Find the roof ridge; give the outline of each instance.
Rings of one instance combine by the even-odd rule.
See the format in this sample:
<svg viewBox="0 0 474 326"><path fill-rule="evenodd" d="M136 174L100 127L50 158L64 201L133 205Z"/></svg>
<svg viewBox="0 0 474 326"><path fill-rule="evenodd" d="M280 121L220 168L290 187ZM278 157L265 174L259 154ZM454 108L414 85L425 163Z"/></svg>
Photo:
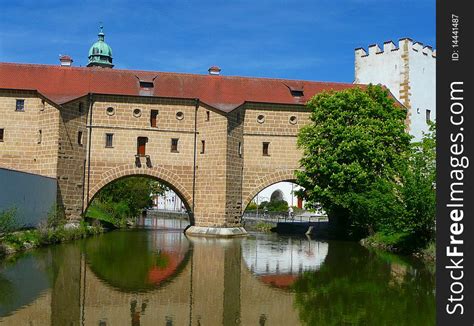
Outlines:
<svg viewBox="0 0 474 326"><path fill-rule="evenodd" d="M124 73L122 72L131 73L153 73L169 75L195 76L205 78L237 79L250 80L264 80L280 82L301 82L327 85L331 84L346 85L358 85L351 83L345 82L305 80L301 79L293 79L269 77L244 76L234 75L225 75L213 76L206 74L189 73L146 70L124 69L118 69L116 68L112 69L97 67L83 67L71 66L65 67L58 65L49 64L27 63L4 62L0 62L0 65L23 66L29 67L50 68L63 70L65 69L69 70L90 71L92 72L97 71L104 71L114 73Z"/></svg>

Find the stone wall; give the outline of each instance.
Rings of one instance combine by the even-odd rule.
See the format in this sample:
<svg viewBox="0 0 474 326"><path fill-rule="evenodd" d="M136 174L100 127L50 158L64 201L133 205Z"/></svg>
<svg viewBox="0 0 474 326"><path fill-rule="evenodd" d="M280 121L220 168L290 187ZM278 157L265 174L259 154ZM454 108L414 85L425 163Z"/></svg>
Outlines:
<svg viewBox="0 0 474 326"><path fill-rule="evenodd" d="M67 220L79 220L83 211L84 175L86 161L87 141L87 132L86 125L89 102L86 96L62 105L60 112L59 129L58 158L58 169L57 173L58 183L58 204L64 209ZM82 133L82 137L79 137L80 133Z"/></svg>
<svg viewBox="0 0 474 326"><path fill-rule="evenodd" d="M227 118L220 112L207 106L201 106L197 109L197 130L198 132L196 141L197 145L196 162L195 211L196 226L222 226L226 225L226 180ZM205 150L202 154L202 141L205 140Z"/></svg>
<svg viewBox="0 0 474 326"><path fill-rule="evenodd" d="M35 92L30 91L0 90L0 129L4 129L4 140L0 142L0 167L56 178L58 132L59 110ZM24 111L16 111L16 99L24 99Z"/></svg>
<svg viewBox="0 0 474 326"><path fill-rule="evenodd" d="M277 182L294 180L294 171L299 168L299 160L302 154L301 150L297 148L297 134L299 129L309 121L310 112L303 106L287 106L256 104L249 104L246 108L243 134L244 142L244 153L243 182L242 194L243 202L243 210L247 206L255 195L266 187ZM263 142L269 142L268 156L263 155ZM263 122L257 118L262 115L264 116Z"/></svg>
<svg viewBox="0 0 474 326"><path fill-rule="evenodd" d="M90 178L86 183L85 204L89 203L100 189L108 183L128 175L147 175L158 179L168 185L180 195L188 208L192 207L193 162L194 142L194 118L195 102L190 100L171 100L142 97L110 96L94 96L94 103L92 109L90 154L90 167L86 166L86 179L90 173ZM137 137L147 137L146 150L147 157L139 157L137 162ZM150 123L151 110L158 110L157 127L152 127ZM171 138L178 138L178 152L171 151ZM113 143L111 147L106 147L106 134L113 134ZM178 112L182 112L182 116L177 116Z"/></svg>
<svg viewBox="0 0 474 326"><path fill-rule="evenodd" d="M150 176L168 185L180 196L192 215L191 223L198 226L211 227L231 227L240 225L240 218L244 209L257 192L274 183L285 180L292 180L302 152L296 147L298 129L308 121L309 113L303 105L281 105L246 103L227 114L192 99L172 99L149 97L102 95L85 96L55 107L35 92L3 91L0 103L1 115L0 128L5 127L5 141L0 143L0 166L57 178L58 182L57 201L64 208L67 220L78 221L96 194L107 184L123 177L134 175ZM145 156L138 156L137 143L138 137L147 137ZM25 98L25 112L15 112L15 102L16 98ZM151 124L151 110L157 110L156 127ZM262 153L262 142L269 142L268 156ZM113 134L111 147L106 144L106 134ZM178 139L177 151L172 149L172 139ZM38 137L40 129L42 135L41 144Z"/></svg>
<svg viewBox="0 0 474 326"><path fill-rule="evenodd" d="M229 227L239 226L242 213L242 194L243 166L244 162L243 157L243 148L244 144L243 137L243 124L245 112L244 107L237 108L228 114L227 138L226 175L226 222Z"/></svg>

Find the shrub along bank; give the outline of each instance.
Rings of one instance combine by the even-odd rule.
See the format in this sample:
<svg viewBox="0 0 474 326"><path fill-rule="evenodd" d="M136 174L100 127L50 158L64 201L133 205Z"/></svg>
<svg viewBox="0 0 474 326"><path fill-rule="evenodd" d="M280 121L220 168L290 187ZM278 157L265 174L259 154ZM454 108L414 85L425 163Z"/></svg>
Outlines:
<svg viewBox="0 0 474 326"><path fill-rule="evenodd" d="M22 251L43 246L60 243L83 238L93 235L104 233L104 229L99 225L92 226L82 222L79 226L69 226L63 225L53 228L45 228L41 227L36 229L17 231L5 234L0 237L0 257Z"/></svg>
<svg viewBox="0 0 474 326"><path fill-rule="evenodd" d="M82 222L78 225L67 225L64 216L58 208L54 205L46 218L36 229L16 230L18 226L16 222L17 217L15 208L11 208L0 213L0 257L22 251L34 248L68 241L76 239L84 238L88 236L102 233L105 230L98 224L94 225L90 225L86 222Z"/></svg>

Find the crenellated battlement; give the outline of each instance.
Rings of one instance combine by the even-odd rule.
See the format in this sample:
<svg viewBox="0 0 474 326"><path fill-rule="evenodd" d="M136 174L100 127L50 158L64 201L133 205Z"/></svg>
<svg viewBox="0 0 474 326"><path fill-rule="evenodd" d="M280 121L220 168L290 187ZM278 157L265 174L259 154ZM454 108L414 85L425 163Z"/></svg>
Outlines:
<svg viewBox="0 0 474 326"><path fill-rule="evenodd" d="M374 55L381 55L402 49L406 46L410 49L421 54L426 56L430 56L436 59L436 51L432 47L428 45L424 46L422 42L415 42L409 38L401 38L398 42L398 46L392 41L387 41L383 43L383 47L381 49L378 44L373 44L369 45L367 51L361 47L355 49L355 56L360 58L369 56Z"/></svg>

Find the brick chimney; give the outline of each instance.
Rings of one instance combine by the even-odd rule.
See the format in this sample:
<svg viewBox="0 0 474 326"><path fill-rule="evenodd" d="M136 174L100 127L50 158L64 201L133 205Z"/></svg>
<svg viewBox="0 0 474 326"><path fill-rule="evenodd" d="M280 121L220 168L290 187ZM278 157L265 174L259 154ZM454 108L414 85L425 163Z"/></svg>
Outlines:
<svg viewBox="0 0 474 326"><path fill-rule="evenodd" d="M213 66L208 69L209 75L220 75L220 73L221 69L217 66Z"/></svg>
<svg viewBox="0 0 474 326"><path fill-rule="evenodd" d="M60 59L60 65L63 66L72 66L73 59L70 56L66 55L60 55L59 61Z"/></svg>

